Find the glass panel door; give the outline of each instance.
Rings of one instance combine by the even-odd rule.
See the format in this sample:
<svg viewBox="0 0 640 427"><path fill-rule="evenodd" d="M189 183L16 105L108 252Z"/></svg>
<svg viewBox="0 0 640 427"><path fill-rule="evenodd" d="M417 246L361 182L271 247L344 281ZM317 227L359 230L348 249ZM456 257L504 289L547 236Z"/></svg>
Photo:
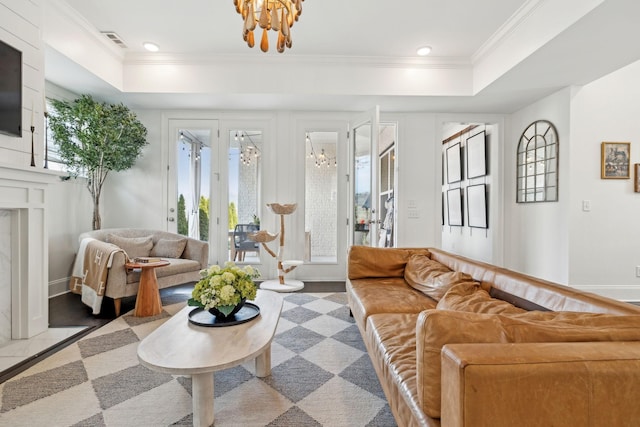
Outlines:
<svg viewBox="0 0 640 427"><path fill-rule="evenodd" d="M217 263L217 250L212 242L218 234L219 201L217 196L219 191L217 182L212 179L219 169L217 120L195 120L169 119L167 175L166 186L167 230L204 241L209 242L209 263Z"/></svg>
<svg viewBox="0 0 640 427"><path fill-rule="evenodd" d="M338 231L338 175L337 154L338 132L326 131L307 131L305 138L305 151L306 155L305 166L305 242L304 261L315 263L337 263Z"/></svg>
<svg viewBox="0 0 640 427"><path fill-rule="evenodd" d="M211 150L208 145L211 138L210 130L198 130L180 129L177 144L177 187L178 195L176 223L177 227L177 233L204 241L209 241L209 236L210 169L211 157Z"/></svg>
<svg viewBox="0 0 640 427"><path fill-rule="evenodd" d="M380 124L379 140L380 152L378 162L379 160L379 230L377 247L395 247L395 198L396 194L395 181L395 156L396 127L395 123Z"/></svg>
<svg viewBox="0 0 640 427"><path fill-rule="evenodd" d="M379 221L378 204L379 200L378 161L377 157L378 151L378 121L379 112L377 106L371 111L351 121L351 152L353 177L352 184L352 216L349 221L352 226L351 243L355 245L378 246L378 231Z"/></svg>
<svg viewBox="0 0 640 427"><path fill-rule="evenodd" d="M237 263L248 263L255 264L260 263L260 245L251 239L251 235L260 229L260 209L261 203L260 192L261 157L263 146L263 131L255 130L238 129L229 131L228 189L228 259Z"/></svg>

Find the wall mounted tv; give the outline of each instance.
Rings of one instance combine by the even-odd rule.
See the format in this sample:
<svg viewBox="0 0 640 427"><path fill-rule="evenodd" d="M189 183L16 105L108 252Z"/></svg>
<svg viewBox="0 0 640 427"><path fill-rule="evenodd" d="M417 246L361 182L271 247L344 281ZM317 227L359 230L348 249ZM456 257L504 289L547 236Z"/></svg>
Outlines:
<svg viewBox="0 0 640 427"><path fill-rule="evenodd" d="M0 42L0 133L12 136L21 137L22 117L22 52L1 41Z"/></svg>

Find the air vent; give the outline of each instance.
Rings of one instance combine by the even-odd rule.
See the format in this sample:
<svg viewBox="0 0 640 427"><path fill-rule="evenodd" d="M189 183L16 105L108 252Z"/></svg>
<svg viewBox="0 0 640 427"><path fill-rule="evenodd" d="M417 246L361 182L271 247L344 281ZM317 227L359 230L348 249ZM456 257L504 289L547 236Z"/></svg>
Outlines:
<svg viewBox="0 0 640 427"><path fill-rule="evenodd" d="M117 33L110 31L103 31L102 34L103 34L110 40L117 45L122 48L127 48L126 44L124 43Z"/></svg>

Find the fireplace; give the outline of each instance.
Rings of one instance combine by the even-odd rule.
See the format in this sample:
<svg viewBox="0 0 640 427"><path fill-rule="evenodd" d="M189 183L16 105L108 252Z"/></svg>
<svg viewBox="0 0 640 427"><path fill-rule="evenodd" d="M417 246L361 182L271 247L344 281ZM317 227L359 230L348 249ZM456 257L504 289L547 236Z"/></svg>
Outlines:
<svg viewBox="0 0 640 427"><path fill-rule="evenodd" d="M4 302L0 304L0 346L4 341L30 338L48 329L48 249L47 204L48 186L57 181L57 176L44 169L30 168L20 168L0 164L0 297Z"/></svg>

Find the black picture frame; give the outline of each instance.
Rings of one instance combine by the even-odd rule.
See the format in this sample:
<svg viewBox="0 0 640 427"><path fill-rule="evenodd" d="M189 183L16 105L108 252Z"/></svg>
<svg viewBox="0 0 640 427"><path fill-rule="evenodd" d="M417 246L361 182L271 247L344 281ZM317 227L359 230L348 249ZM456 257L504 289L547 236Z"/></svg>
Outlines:
<svg viewBox="0 0 640 427"><path fill-rule="evenodd" d="M447 182L449 184L462 181L462 157L461 144L457 143L452 145L446 149L447 173Z"/></svg>
<svg viewBox="0 0 640 427"><path fill-rule="evenodd" d="M469 227L487 229L488 225L487 193L487 188L486 184L479 184L477 185L471 185L467 187L467 207L468 223Z"/></svg>
<svg viewBox="0 0 640 427"><path fill-rule="evenodd" d="M484 130L466 139L467 169L467 178L471 179L472 178L484 176L487 174L486 144L486 134Z"/></svg>
<svg viewBox="0 0 640 427"><path fill-rule="evenodd" d="M463 226L464 224L463 218L462 197L462 190L459 188L447 190L447 202L448 224L451 226Z"/></svg>

